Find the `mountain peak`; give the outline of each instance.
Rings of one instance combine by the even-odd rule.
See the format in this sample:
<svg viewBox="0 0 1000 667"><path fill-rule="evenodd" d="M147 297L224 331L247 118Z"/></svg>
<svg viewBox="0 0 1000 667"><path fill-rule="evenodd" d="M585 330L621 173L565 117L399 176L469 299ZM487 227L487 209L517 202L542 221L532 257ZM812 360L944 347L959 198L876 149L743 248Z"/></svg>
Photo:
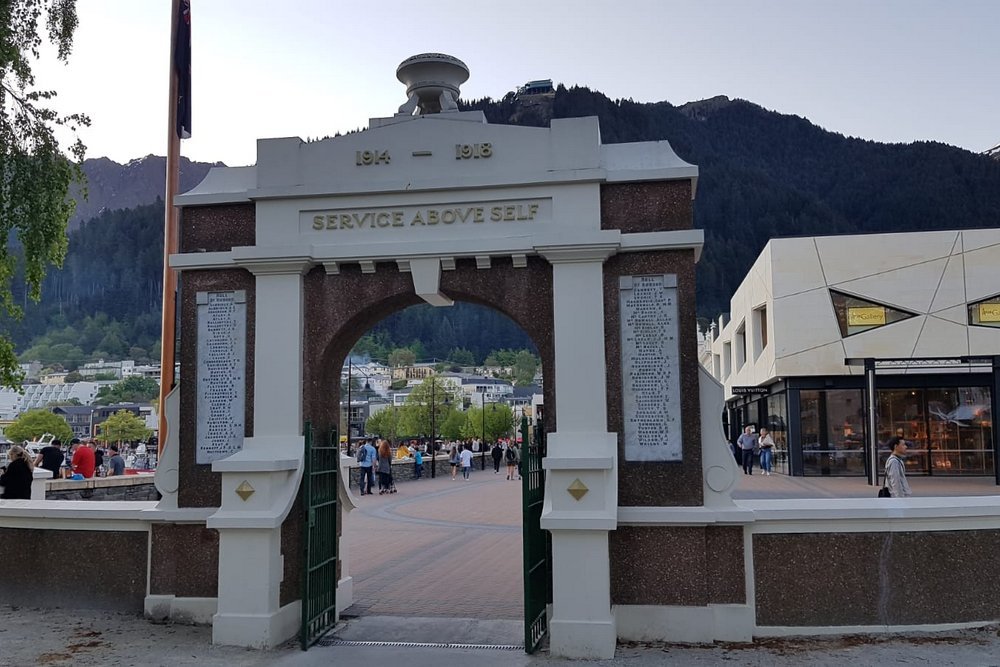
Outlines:
<svg viewBox="0 0 1000 667"><path fill-rule="evenodd" d="M693 101L677 107L678 111L690 118L694 120L705 120L719 110L728 106L733 102L728 96L722 95L718 95L707 99L697 101Z"/></svg>
<svg viewBox="0 0 1000 667"><path fill-rule="evenodd" d="M83 162L82 168L87 180L86 184L88 195L86 199L79 196L79 190L75 190L70 194L76 201L76 210L69 222L69 228L74 229L82 222L98 215L104 210L126 209L153 202L165 193L166 161L164 157L151 154L131 160L122 165L106 157L90 158ZM224 166L221 162L213 163L194 162L182 157L180 161L180 192L185 192L201 182L210 169L215 166Z"/></svg>

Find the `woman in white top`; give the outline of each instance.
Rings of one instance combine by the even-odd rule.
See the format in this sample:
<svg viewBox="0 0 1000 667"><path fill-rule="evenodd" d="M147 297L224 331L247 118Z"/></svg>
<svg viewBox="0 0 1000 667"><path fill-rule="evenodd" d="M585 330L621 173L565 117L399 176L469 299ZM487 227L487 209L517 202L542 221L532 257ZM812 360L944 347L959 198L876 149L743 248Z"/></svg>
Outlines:
<svg viewBox="0 0 1000 667"><path fill-rule="evenodd" d="M758 440L758 445L760 452L760 465L765 475L771 475L773 454L774 445L774 441L768 430L762 426Z"/></svg>

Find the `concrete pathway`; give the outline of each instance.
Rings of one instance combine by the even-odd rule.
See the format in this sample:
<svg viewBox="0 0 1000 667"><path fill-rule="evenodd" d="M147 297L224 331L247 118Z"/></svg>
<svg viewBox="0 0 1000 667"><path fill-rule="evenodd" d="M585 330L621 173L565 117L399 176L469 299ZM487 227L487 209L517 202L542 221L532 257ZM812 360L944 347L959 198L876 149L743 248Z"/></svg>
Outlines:
<svg viewBox="0 0 1000 667"><path fill-rule="evenodd" d="M348 548L348 570L354 578L354 605L347 610L345 616L453 617L471 619L523 619L521 482L506 480L505 474L494 474L490 466L486 471L474 470L469 481L451 480L449 467L443 467L435 478L397 484L398 494L357 496L358 508L347 516L344 529Z"/></svg>

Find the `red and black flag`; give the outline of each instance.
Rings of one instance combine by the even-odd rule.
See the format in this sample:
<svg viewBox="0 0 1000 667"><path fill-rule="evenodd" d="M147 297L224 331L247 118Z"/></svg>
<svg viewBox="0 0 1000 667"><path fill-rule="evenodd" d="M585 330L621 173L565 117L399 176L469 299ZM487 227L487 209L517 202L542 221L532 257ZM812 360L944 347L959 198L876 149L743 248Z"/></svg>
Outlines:
<svg viewBox="0 0 1000 667"><path fill-rule="evenodd" d="M173 64L177 79L177 88L176 131L179 138L189 138L191 134L191 39L190 12L190 0L179 0L176 33L173 54Z"/></svg>

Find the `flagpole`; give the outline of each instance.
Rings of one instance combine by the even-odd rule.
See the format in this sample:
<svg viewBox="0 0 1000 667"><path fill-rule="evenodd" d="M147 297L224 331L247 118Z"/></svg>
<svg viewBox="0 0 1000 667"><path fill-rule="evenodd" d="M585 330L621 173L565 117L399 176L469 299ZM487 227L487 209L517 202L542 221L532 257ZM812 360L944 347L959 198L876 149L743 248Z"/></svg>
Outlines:
<svg viewBox="0 0 1000 667"><path fill-rule="evenodd" d="M180 139L176 130L177 118L178 77L174 65L174 50L176 46L180 0L171 0L171 27L168 64L169 80L166 169L164 208L164 239L161 338L161 371L158 413L158 460L162 455L168 434L168 426L166 416L166 396L173 388L175 376L176 302L176 292L177 280L176 273L169 265L170 256L178 252L178 214L173 202L179 186Z"/></svg>

